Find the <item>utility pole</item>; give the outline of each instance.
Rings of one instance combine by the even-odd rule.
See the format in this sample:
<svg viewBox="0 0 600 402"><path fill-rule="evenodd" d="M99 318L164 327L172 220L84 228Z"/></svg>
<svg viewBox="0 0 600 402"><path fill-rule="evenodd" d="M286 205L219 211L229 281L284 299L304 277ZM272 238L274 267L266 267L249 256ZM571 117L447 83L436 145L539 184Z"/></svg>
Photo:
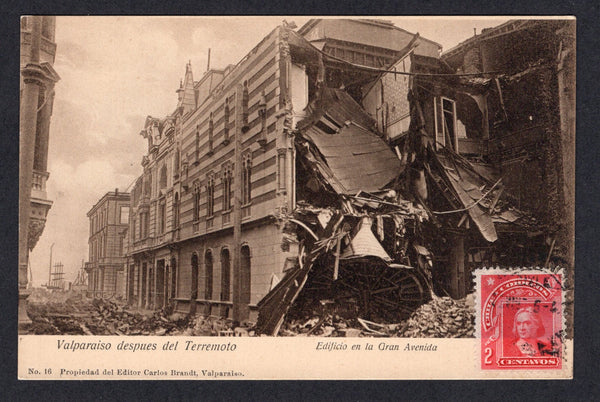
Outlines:
<svg viewBox="0 0 600 402"><path fill-rule="evenodd" d="M242 215L241 206L242 202L241 198L242 192L242 157L241 153L242 141L242 135L247 132L249 128L243 118L243 86L239 83L236 88L234 148L235 156L233 188L234 186L233 209L233 275L233 319L234 323L239 323L248 317L248 306L241 303L241 293L243 284L241 282L241 225Z"/></svg>
<svg viewBox="0 0 600 402"><path fill-rule="evenodd" d="M47 287L47 289L50 289L51 285L52 275L52 253L54 244L53 242L50 248L50 252L49 269L49 277Z"/></svg>

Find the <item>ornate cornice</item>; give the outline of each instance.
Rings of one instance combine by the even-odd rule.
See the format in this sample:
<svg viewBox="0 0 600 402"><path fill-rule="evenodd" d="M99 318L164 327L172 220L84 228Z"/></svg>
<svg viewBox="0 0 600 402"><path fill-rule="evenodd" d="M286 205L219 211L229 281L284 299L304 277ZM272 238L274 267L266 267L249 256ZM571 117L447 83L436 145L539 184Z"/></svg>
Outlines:
<svg viewBox="0 0 600 402"><path fill-rule="evenodd" d="M28 247L30 251L34 249L45 227L45 220L34 218L30 218L28 228Z"/></svg>

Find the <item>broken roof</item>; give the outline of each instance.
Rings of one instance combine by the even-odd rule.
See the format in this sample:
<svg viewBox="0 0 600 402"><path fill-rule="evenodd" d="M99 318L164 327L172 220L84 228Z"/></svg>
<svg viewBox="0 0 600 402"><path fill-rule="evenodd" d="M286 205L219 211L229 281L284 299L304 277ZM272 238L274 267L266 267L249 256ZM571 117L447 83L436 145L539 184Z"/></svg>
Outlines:
<svg viewBox="0 0 600 402"><path fill-rule="evenodd" d="M375 132L373 119L343 90L324 88L322 98L309 106L310 116L299 124L302 136L313 144L321 155L313 161L319 164L326 164L319 168L335 191L341 194L355 194L362 190L369 192L380 190L400 174L403 169L401 162L381 137Z"/></svg>
<svg viewBox="0 0 600 402"><path fill-rule="evenodd" d="M445 149L435 154L446 180L450 185L456 197L464 207L484 238L489 242L493 242L497 240L497 234L491 217L488 211L478 204L485 198L484 191L487 185L486 180L471 168L470 164L465 164L466 160L458 160L457 155Z"/></svg>
<svg viewBox="0 0 600 402"><path fill-rule="evenodd" d="M322 19L310 19L305 25L298 29L297 33L312 41L339 40L339 41L354 42L364 45L393 50L400 50L410 41L414 34L401 28L396 26L390 21L374 19L357 19L335 18ZM418 51L424 54L435 55L442 51L442 46L438 43L432 40L421 37L418 41L423 44Z"/></svg>

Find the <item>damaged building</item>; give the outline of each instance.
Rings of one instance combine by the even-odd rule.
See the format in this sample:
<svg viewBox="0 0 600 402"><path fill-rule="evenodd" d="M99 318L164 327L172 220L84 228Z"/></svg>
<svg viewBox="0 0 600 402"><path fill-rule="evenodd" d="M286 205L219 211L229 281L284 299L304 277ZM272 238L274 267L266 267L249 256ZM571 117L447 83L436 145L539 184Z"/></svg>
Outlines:
<svg viewBox="0 0 600 402"><path fill-rule="evenodd" d="M573 21L524 21L516 20L488 29L444 53L441 58L423 56L409 51L376 81L366 87L363 102L365 109L377 119L378 128L405 164L404 189L428 210L433 226L426 234L426 242L435 253L434 281L439 292L459 299L472 289L472 269L483 266L573 266L574 212L574 122L572 101L574 77Z"/></svg>
<svg viewBox="0 0 600 402"><path fill-rule="evenodd" d="M128 302L140 307L155 309L170 307L178 311L225 317L237 322L256 322L257 333L276 335L287 316L311 310L387 323L400 322L435 294L462 297L469 291L471 267L489 265L533 264L551 255L557 241L548 242L548 227L518 195L513 195L496 143L501 136L497 117L510 118L508 102L498 81L510 77L484 74L460 75L456 60L440 55L442 46L383 21L313 19L298 30L286 23L274 29L241 61L222 70L209 69L196 82L189 62L179 89L176 109L164 118L148 117L141 134L148 143L148 153L142 159L143 172L132 189L126 275Z"/></svg>

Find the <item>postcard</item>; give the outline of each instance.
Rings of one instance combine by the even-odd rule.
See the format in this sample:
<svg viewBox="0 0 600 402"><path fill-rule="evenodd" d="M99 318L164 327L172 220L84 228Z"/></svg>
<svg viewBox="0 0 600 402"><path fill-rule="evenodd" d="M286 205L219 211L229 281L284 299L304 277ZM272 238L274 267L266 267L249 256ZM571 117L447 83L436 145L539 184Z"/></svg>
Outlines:
<svg viewBox="0 0 600 402"><path fill-rule="evenodd" d="M575 176L575 21L574 17L456 16L449 17L171 16L35 16L21 17L19 211L19 378L25 380L94 380L405 379L570 379L573 375L573 331Z"/></svg>

